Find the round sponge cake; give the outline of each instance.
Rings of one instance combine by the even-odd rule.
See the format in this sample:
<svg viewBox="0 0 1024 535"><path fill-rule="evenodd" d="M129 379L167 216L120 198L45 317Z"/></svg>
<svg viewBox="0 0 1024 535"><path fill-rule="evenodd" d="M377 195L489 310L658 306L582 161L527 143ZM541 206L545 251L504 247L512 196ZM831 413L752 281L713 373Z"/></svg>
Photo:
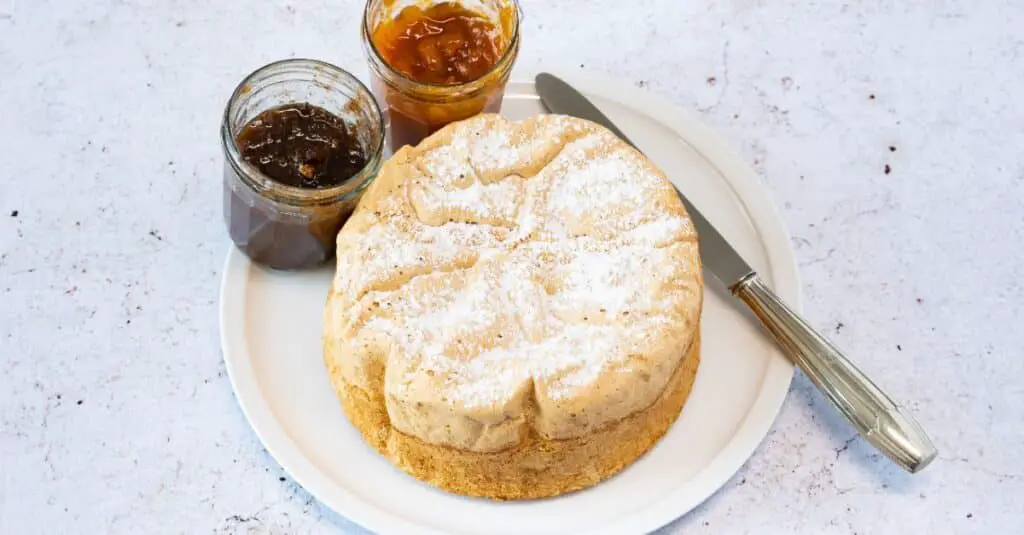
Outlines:
<svg viewBox="0 0 1024 535"><path fill-rule="evenodd" d="M349 419L372 447L400 468L419 479L454 493L502 499L543 498L590 486L626 467L650 449L675 421L688 396L699 362L699 320L704 293L696 233L673 186L649 160L605 129L588 121L550 114L512 123L499 115L482 115L445 127L415 147L404 147L386 162L337 239L337 266L325 312L324 353L329 375Z"/></svg>

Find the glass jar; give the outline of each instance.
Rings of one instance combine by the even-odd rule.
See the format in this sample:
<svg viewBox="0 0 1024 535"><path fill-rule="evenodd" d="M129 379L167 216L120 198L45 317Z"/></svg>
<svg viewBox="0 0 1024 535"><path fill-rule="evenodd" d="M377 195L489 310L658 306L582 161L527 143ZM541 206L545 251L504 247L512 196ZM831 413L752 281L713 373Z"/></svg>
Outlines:
<svg viewBox="0 0 1024 535"><path fill-rule="evenodd" d="M369 0L366 5L362 25L363 44L371 70L371 86L381 108L385 110L389 123L390 146L394 152L405 145L414 145L437 130L449 123L465 119L483 112L497 113L500 109L506 84L519 51L521 10L517 0L456 0L475 12L487 17L494 25L504 46L501 56L490 71L478 78L457 84L441 85L421 82L413 79L389 65L374 42L374 33L380 25L394 19L402 8L413 5L423 8L442 3L450 3L454 0L425 0L400 2L395 0Z"/></svg>
<svg viewBox="0 0 1024 535"><path fill-rule="evenodd" d="M278 270L294 270L323 264L334 256L336 235L353 210L364 190L375 177L382 161L384 144L384 123L379 107L368 88L348 72L327 63L306 59L278 61L258 69L243 80L231 96L223 116L221 138L225 161L224 172L224 217L231 238L238 248L257 264ZM351 131L365 157L366 164L360 171L340 183L320 188L306 188L289 185L273 180L243 158L237 136L253 118L268 110L289 104L308 104L319 107L342 119Z"/></svg>

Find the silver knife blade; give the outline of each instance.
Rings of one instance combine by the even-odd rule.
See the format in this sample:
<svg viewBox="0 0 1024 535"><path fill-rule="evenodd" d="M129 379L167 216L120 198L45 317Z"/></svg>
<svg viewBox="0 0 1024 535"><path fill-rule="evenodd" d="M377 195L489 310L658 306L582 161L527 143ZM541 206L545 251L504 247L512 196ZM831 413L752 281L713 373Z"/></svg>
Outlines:
<svg viewBox="0 0 1024 535"><path fill-rule="evenodd" d="M735 250L731 245L691 202L676 188L679 195L697 231L700 254L704 264L712 274L730 288L754 274L754 270ZM582 94L570 85L550 73L541 73L535 77L535 86L542 103L549 112L581 118L603 126L638 150L640 150L616 125Z"/></svg>
<svg viewBox="0 0 1024 535"><path fill-rule="evenodd" d="M740 301L744 302L774 339L784 354L802 369L811 381L868 442L906 470L915 473L927 466L938 454L932 440L910 413L901 409L894 401L851 362L844 354L780 299L757 275L707 219L679 192L681 198L698 232L700 252L705 265L714 277L723 281ZM615 125L579 92L550 74L540 74L536 80L536 88L542 102L550 112L576 116L604 126L635 147Z"/></svg>

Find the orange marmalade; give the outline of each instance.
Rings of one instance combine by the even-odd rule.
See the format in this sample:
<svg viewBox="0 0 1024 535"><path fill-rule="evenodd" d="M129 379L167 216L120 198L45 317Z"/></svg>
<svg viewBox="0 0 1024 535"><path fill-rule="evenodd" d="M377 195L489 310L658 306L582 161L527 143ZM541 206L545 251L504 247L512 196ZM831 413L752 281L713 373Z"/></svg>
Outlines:
<svg viewBox="0 0 1024 535"><path fill-rule="evenodd" d="M384 22L373 31L372 40L387 64L404 75L420 83L438 85L448 85L468 82L479 78L491 70L499 60L502 52L501 34L494 22L483 15L454 2L444 2L424 7L415 5L403 8L394 19Z"/></svg>
<svg viewBox="0 0 1024 535"><path fill-rule="evenodd" d="M484 0L479 11L452 0L437 2L422 1L403 7L395 13L394 0L370 0L364 22L364 39L368 41L374 93L386 108L390 121L391 146L394 151L407 144L412 145L449 123L467 118L482 112L497 112L500 107L505 85L518 49L518 7L515 0Z"/></svg>

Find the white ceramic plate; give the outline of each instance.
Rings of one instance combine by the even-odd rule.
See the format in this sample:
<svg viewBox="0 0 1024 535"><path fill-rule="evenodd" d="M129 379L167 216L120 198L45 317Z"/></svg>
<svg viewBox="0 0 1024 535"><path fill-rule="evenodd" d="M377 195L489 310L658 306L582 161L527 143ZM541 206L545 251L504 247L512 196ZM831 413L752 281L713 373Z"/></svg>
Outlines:
<svg viewBox="0 0 1024 535"><path fill-rule="evenodd" d="M235 393L247 418L269 452L307 490L338 513L377 533L426 534L486 533L495 535L647 533L685 514L719 489L745 462L768 431L786 395L793 368L720 289L708 288L702 320L702 360L693 391L678 421L652 451L618 475L590 489L554 499L512 503L498 503L446 494L401 473L367 446L347 420L329 384L321 354L322 312L333 268L293 274L269 272L253 265L233 247L226 262L221 295L221 332L224 357ZM663 100L632 87L589 75L576 74L565 78L590 97L654 161L793 307L800 308L799 280L789 239L769 198L747 166L720 139L694 119ZM543 112L531 82L513 82L508 88L502 112L515 120Z"/></svg>

